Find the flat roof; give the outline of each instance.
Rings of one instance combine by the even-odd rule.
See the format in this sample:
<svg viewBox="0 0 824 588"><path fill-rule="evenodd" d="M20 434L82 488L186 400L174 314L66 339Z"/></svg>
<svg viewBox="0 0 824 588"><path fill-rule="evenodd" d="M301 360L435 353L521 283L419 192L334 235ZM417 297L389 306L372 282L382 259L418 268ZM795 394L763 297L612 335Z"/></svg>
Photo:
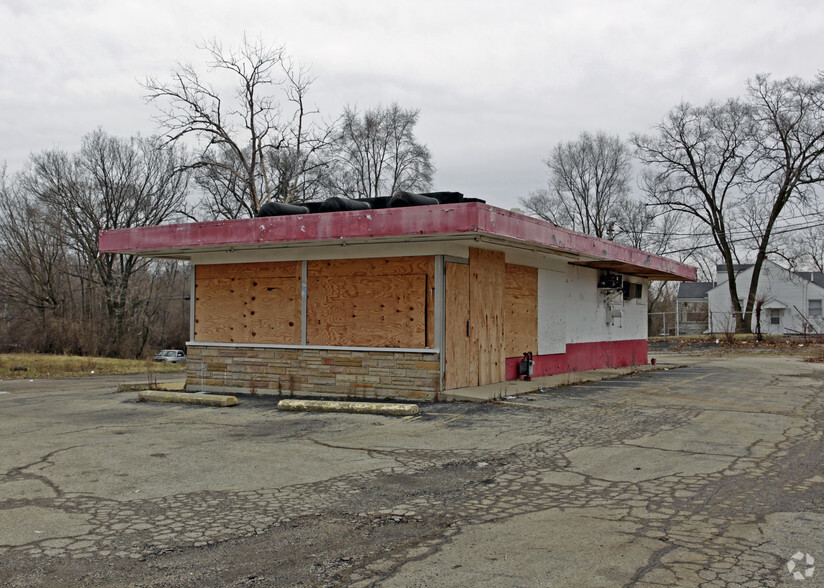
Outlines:
<svg viewBox="0 0 824 588"><path fill-rule="evenodd" d="M696 281L697 268L624 245L559 227L548 222L481 203L464 203L267 217L130 228L100 231L98 249L102 252L175 259L191 259L193 254L244 249L276 249L295 246L299 244L330 245L352 244L452 240L473 240L494 246L528 248L540 252L565 255L573 264L658 280Z"/></svg>

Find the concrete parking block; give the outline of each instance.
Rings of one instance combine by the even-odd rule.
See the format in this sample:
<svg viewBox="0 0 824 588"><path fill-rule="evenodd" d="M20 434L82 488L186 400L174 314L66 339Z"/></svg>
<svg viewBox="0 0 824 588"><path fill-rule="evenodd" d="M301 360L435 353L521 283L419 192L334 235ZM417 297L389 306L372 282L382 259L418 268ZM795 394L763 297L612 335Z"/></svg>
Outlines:
<svg viewBox="0 0 824 588"><path fill-rule="evenodd" d="M339 412L363 414L374 414L394 416L413 416L419 414L419 409L417 405L411 404L364 402L330 401L315 400L285 399L278 403L278 410L318 412Z"/></svg>
<svg viewBox="0 0 824 588"><path fill-rule="evenodd" d="M238 404L237 398L233 396L221 395L211 395L177 392L153 390L145 390L139 392L138 397L139 401L181 403L188 404L223 407L234 406Z"/></svg>

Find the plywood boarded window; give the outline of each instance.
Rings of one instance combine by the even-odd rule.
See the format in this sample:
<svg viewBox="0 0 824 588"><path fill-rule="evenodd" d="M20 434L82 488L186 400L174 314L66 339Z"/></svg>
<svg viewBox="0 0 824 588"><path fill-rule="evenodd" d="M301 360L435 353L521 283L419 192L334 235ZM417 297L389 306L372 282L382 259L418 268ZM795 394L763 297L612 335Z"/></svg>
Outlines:
<svg viewBox="0 0 824 588"><path fill-rule="evenodd" d="M506 264L505 271L504 314L504 325L505 357L521 357L524 352L532 352L537 354L538 329L537 324L538 282L538 273L537 268L510 264Z"/></svg>
<svg viewBox="0 0 824 588"><path fill-rule="evenodd" d="M195 270L195 341L210 342L279 344L300 344L301 308L300 298L301 280L301 262L273 262L269 263L258 263L198 265Z"/></svg>
<svg viewBox="0 0 824 588"><path fill-rule="evenodd" d="M433 347L434 329L434 257L404 257L366 259L309 261L307 271L307 344L315 345L414 348Z"/></svg>

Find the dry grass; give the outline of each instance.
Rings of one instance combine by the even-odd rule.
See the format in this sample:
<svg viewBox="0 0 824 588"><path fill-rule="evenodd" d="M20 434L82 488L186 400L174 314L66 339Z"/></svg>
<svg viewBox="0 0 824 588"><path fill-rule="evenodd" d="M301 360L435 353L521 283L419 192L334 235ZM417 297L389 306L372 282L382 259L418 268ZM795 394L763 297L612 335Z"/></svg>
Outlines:
<svg viewBox="0 0 824 588"><path fill-rule="evenodd" d="M824 347L818 347L813 351L807 361L813 363L824 363Z"/></svg>
<svg viewBox="0 0 824 588"><path fill-rule="evenodd" d="M17 379L55 378L88 375L99 375L132 374L154 373L181 372L185 370L185 364L173 364L148 360L131 360L90 357L36 354L0 354L0 380Z"/></svg>
<svg viewBox="0 0 824 588"><path fill-rule="evenodd" d="M653 337L649 338L650 343L656 343L665 342L669 344L669 350L676 352L698 350L708 353L767 353L773 355L784 355L804 358L807 362L824 363L824 338L811 336L773 335L764 335L764 340L759 342L754 334L746 334L722 335L715 335L688 335L677 337Z"/></svg>

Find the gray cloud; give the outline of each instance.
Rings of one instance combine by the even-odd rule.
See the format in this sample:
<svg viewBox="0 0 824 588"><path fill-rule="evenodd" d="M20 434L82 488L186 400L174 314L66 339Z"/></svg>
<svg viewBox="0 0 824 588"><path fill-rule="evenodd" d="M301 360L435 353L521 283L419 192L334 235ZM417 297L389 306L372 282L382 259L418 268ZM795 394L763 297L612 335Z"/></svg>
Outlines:
<svg viewBox="0 0 824 588"><path fill-rule="evenodd" d="M604 130L622 135L651 128L679 100L698 102L742 94L746 79L762 72L811 78L820 67L820 42L824 28L824 6L817 2L700 0L684 4L654 0L554 2L315 1L307 4L281 0L229 3L210 0L122 2L0 1L0 113L0 160L19 170L28 154L57 146L75 148L81 136L99 126L116 135L154 132L153 109L142 102L138 81L150 74L164 76L177 60L203 64L195 44L211 36L236 45L243 34L285 44L290 55L311 66L317 80L311 96L327 117L334 118L347 103L364 107L396 101L404 106L421 108L419 138L430 146L438 168L436 187L487 197L491 203L509 208L544 180L543 159L555 142L572 139L584 130Z"/></svg>

